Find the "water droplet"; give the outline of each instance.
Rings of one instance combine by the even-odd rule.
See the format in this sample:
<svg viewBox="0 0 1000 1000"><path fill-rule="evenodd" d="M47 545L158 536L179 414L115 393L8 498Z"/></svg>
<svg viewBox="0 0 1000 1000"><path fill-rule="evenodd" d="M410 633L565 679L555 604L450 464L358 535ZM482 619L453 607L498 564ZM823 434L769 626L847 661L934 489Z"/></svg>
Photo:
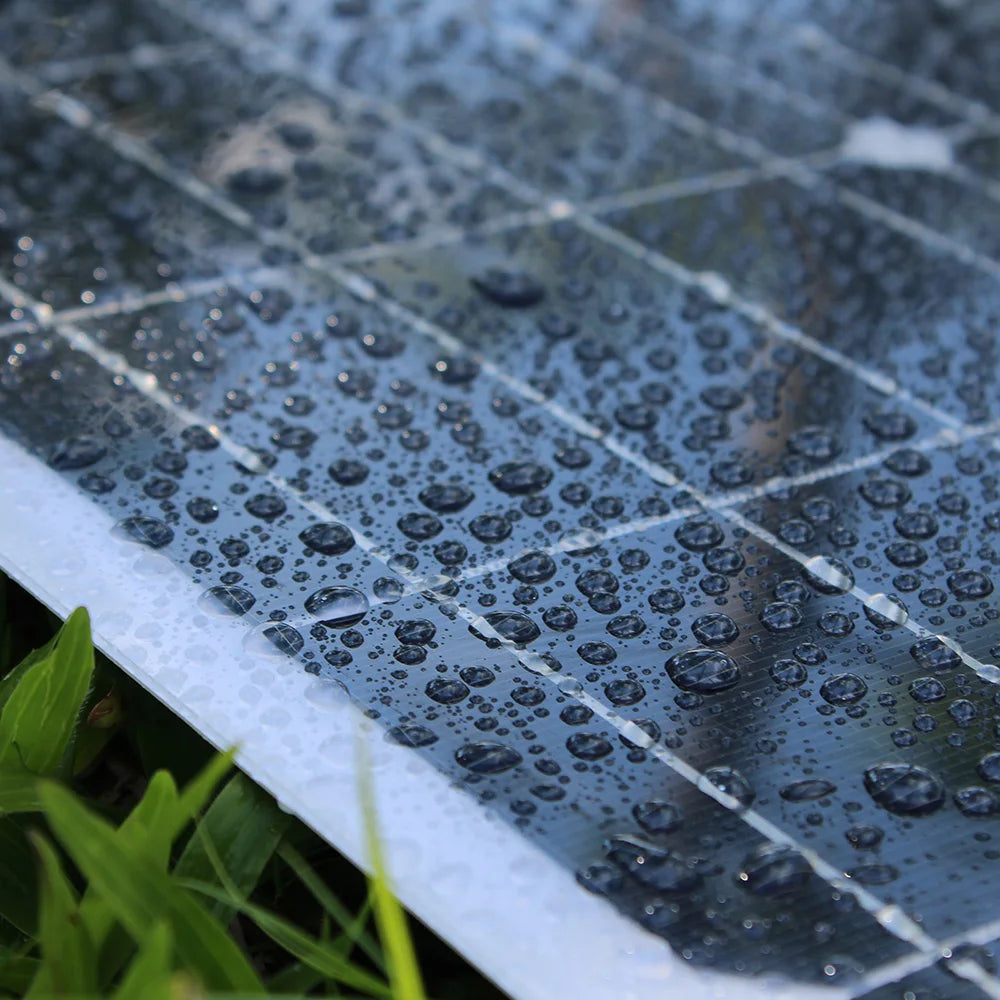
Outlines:
<svg viewBox="0 0 1000 1000"><path fill-rule="evenodd" d="M982 573L974 570L961 570L950 575L947 579L948 587L958 600L982 600L993 592L994 586L989 577Z"/></svg>
<svg viewBox="0 0 1000 1000"><path fill-rule="evenodd" d="M836 785L832 782L822 779L804 779L784 786L779 790L780 796L788 802L799 802L810 801L826 797L836 792Z"/></svg>
<svg viewBox="0 0 1000 1000"><path fill-rule="evenodd" d="M489 482L500 491L512 495L528 495L536 493L546 487L552 479L552 471L543 465L533 462L507 462L493 469L489 474Z"/></svg>
<svg viewBox="0 0 1000 1000"><path fill-rule="evenodd" d="M389 740L401 745L413 748L418 748L430 746L438 741L438 736L426 727L415 723L404 723L389 729L386 735Z"/></svg>
<svg viewBox="0 0 1000 1000"><path fill-rule="evenodd" d="M719 613L712 613L698 617L692 624L691 631L695 638L705 646L711 646L724 645L735 640L739 634L739 629L735 622L727 615Z"/></svg>
<svg viewBox="0 0 1000 1000"><path fill-rule="evenodd" d="M609 895L617 892L622 888L624 881L621 871L608 863L598 862L588 866L577 873L576 878L583 887L598 895Z"/></svg>
<svg viewBox="0 0 1000 1000"><path fill-rule="evenodd" d="M481 274L471 279L473 286L485 297L499 305L510 308L526 308L538 304L545 296L545 288L534 278L522 271L491 268Z"/></svg>
<svg viewBox="0 0 1000 1000"><path fill-rule="evenodd" d="M955 803L963 815L973 817L990 817L1000 813L1000 795L990 789L974 786L958 789L953 796Z"/></svg>
<svg viewBox="0 0 1000 1000"><path fill-rule="evenodd" d="M243 643L244 649L253 655L274 659L282 659L298 656L304 647L305 641L301 633L287 622L265 622L248 633Z"/></svg>
<svg viewBox="0 0 1000 1000"><path fill-rule="evenodd" d="M554 561L547 553L536 551L523 554L511 561L508 565L508 571L519 581L530 584L542 583L552 578L558 570Z"/></svg>
<svg viewBox="0 0 1000 1000"><path fill-rule="evenodd" d="M490 633L495 632L501 639L520 646L532 642L540 636L541 632L538 626L526 615L520 612L512 611L496 611L483 616L481 620L489 629L485 634L470 624L469 630L480 639L488 641L494 638Z"/></svg>
<svg viewBox="0 0 1000 1000"><path fill-rule="evenodd" d="M852 705L859 701L867 694L868 686L862 678L853 673L844 673L832 677L823 683L820 689L821 696L832 705L839 706Z"/></svg>
<svg viewBox="0 0 1000 1000"><path fill-rule="evenodd" d="M816 590L823 594L832 595L847 593L854 587L855 583L853 575L848 567L836 557L816 556L809 559L803 568L803 575L806 581Z"/></svg>
<svg viewBox="0 0 1000 1000"><path fill-rule="evenodd" d="M853 848L859 851L876 849L881 843L884 837L884 832L881 828L871 825L857 825L849 828L845 833L845 837Z"/></svg>
<svg viewBox="0 0 1000 1000"><path fill-rule="evenodd" d="M725 538L723 529L714 521L698 517L684 522L675 533L675 537L679 544L691 551L705 551L720 545Z"/></svg>
<svg viewBox="0 0 1000 1000"><path fill-rule="evenodd" d="M465 699L470 693L469 687L461 681L453 679L441 678L435 678L426 685L425 692L431 699L439 703L448 705L455 704Z"/></svg>
<svg viewBox="0 0 1000 1000"><path fill-rule="evenodd" d="M676 654L667 661L666 668L671 680L683 690L705 694L724 691L734 686L740 678L739 668L731 657L719 651L705 648L695 648Z"/></svg>
<svg viewBox="0 0 1000 1000"><path fill-rule="evenodd" d="M864 612L869 621L878 629L885 630L901 627L908 621L909 616L906 607L898 597L881 593L869 596L864 603Z"/></svg>
<svg viewBox="0 0 1000 1000"><path fill-rule="evenodd" d="M82 469L94 464L106 455L107 449L102 443L92 438L80 436L66 439L59 443L52 452L49 459L50 466L59 471L70 471Z"/></svg>
<svg viewBox="0 0 1000 1000"><path fill-rule="evenodd" d="M846 874L860 884L878 886L886 885L898 879L899 871L894 865L873 863L860 865L847 870Z"/></svg>
<svg viewBox="0 0 1000 1000"><path fill-rule="evenodd" d="M899 763L883 763L866 770L864 776L865 788L876 803L889 811L897 814L919 816L933 812L941 807L945 799L945 788L940 779L923 767Z"/></svg>
<svg viewBox="0 0 1000 1000"><path fill-rule="evenodd" d="M795 660L789 659L780 659L770 667L769 673L773 681L780 686L797 687L804 683L808 678L808 672L806 667Z"/></svg>
<svg viewBox="0 0 1000 1000"><path fill-rule="evenodd" d="M496 774L512 769L522 762L522 756L511 747L501 743L482 741L464 744L455 752L455 759L459 765L476 774Z"/></svg>
<svg viewBox="0 0 1000 1000"><path fill-rule="evenodd" d="M950 647L950 642L939 636L929 636L920 640L910 647L910 654L921 668L933 672L942 672L956 668L961 664L961 658L958 652Z"/></svg>
<svg viewBox="0 0 1000 1000"><path fill-rule="evenodd" d="M632 837L613 837L605 845L605 852L608 858L642 884L662 892L683 893L691 892L701 884L701 877L694 863L677 855L672 852Z"/></svg>
<svg viewBox="0 0 1000 1000"><path fill-rule="evenodd" d="M364 594L354 588L336 586L323 588L313 593L305 601L305 610L330 628L341 629L348 628L360 622L369 611L369 602Z"/></svg>
<svg viewBox="0 0 1000 1000"><path fill-rule="evenodd" d="M444 484L438 483L425 488L419 493L418 500L436 514L445 514L459 512L471 503L474 498L473 492L463 485L452 483Z"/></svg>
<svg viewBox="0 0 1000 1000"><path fill-rule="evenodd" d="M612 752L613 746L605 737L598 734L586 733L574 733L566 741L566 746L570 753L582 760L593 761L603 758Z"/></svg>
<svg viewBox="0 0 1000 1000"><path fill-rule="evenodd" d="M163 548L173 540L174 534L172 529L165 522L152 517L139 515L123 519L115 525L114 534L118 537L156 549Z"/></svg>
<svg viewBox="0 0 1000 1000"><path fill-rule="evenodd" d="M809 881L812 871L804 857L792 847L774 843L765 843L756 848L745 859L738 877L741 884L755 895L770 896L791 892L803 888Z"/></svg>
<svg viewBox="0 0 1000 1000"><path fill-rule="evenodd" d="M253 594L244 588L236 586L228 586L218 585L210 588L203 593L199 599L199 607L204 611L215 616L242 616L254 606L256 599Z"/></svg>
<svg viewBox="0 0 1000 1000"><path fill-rule="evenodd" d="M730 766L721 765L708 768L704 773L704 778L713 786L736 800L744 809L749 807L755 799L755 791L747 778L736 769Z"/></svg>
<svg viewBox="0 0 1000 1000"><path fill-rule="evenodd" d="M768 603L761 612L760 620L769 631L776 632L788 631L798 626L802 620L802 614L800 609L796 604L782 601Z"/></svg>
<svg viewBox="0 0 1000 1000"><path fill-rule="evenodd" d="M626 706L636 704L644 698L646 693L644 687L637 681L625 679L609 682L604 688L607 699L616 706Z"/></svg>
<svg viewBox="0 0 1000 1000"><path fill-rule="evenodd" d="M682 826L683 818L681 811L672 803L659 799L652 799L635 806L632 811L633 816L638 824L646 831L650 833L665 834L674 832Z"/></svg>
<svg viewBox="0 0 1000 1000"><path fill-rule="evenodd" d="M272 521L284 514L287 508L285 501L278 495L258 494L246 501L245 508L250 514L263 520Z"/></svg>
<svg viewBox="0 0 1000 1000"><path fill-rule="evenodd" d="M350 550L355 544L353 535L349 528L337 521L311 525L299 534L299 538L306 547L323 555L330 556L340 555Z"/></svg>

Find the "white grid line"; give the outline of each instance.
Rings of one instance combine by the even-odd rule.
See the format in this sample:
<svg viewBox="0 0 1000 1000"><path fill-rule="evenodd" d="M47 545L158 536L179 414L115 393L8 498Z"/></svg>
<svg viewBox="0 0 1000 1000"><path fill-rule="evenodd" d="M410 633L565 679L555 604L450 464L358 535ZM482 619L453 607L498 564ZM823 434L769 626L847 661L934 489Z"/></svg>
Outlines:
<svg viewBox="0 0 1000 1000"><path fill-rule="evenodd" d="M932 961L941 954L940 945L897 907L887 907L866 890L860 890L839 871L752 810L740 810L743 820L770 839L791 846L800 851L820 877L832 885L850 891L859 901L860 905L893 934L926 952ZM569 692L567 688L572 680L561 675L554 675L554 681L564 693L569 693L588 706L623 735L640 745L647 744L649 751L678 774L715 799L727 809L737 810L739 804L729 796L717 789L700 774L664 747L654 744L633 724L620 719L615 712L583 690ZM231 205L201 185L184 178L173 178L173 182L190 196L235 222L245 213L240 210L233 214ZM92 126L94 132L102 135L119 154L136 160L153 169L156 163L138 143L122 142L114 130ZM802 562L806 558L800 553L764 532L731 509L719 508L719 513L762 540L770 542L790 557ZM102 349L76 330L69 334L72 343L80 349L95 351L95 359L105 367L117 363L114 356L100 357ZM282 484L287 491L317 516L333 516L327 509L303 496L280 477L273 477L273 485ZM154 377L149 372L125 371L119 363L116 370L131 379L134 372L137 386L142 392L159 393ZM554 418L575 427L592 428L587 422L560 407L549 411ZM540 656L537 663L518 651L510 649L524 666L544 676L551 672ZM483 635L492 631L481 618L458 604L455 609L465 618L469 616ZM620 445L612 444L611 450L641 468L648 464ZM348 273L353 290L367 296L370 290L356 281L357 276ZM260 468L256 456L249 453L239 460L253 468ZM367 547L359 537L359 544L364 551L375 552L374 544L369 541ZM686 486L683 482L666 473L673 485ZM495 633L492 637L509 649L510 645ZM701 499L700 491L687 487L691 495ZM866 595L856 587L852 592L862 600ZM403 309L392 301L392 309ZM597 437L605 446L606 442L602 437ZM451 335L441 332L446 338L451 339ZM201 418L193 418L201 425Z"/></svg>
<svg viewBox="0 0 1000 1000"><path fill-rule="evenodd" d="M768 499L778 492L815 484L868 469L883 462L898 450L900 446L891 446L850 460L832 464L794 476L775 476L756 486L711 496L706 501L678 508L665 514L635 519L605 528L575 532L549 546L529 546L511 555L474 566L449 578L458 583L466 583L493 573L505 571L509 562L524 554L538 551L553 555L596 546L611 540L647 532L658 527L698 514L743 506L751 501ZM939 450L953 448L965 443L1000 433L1000 418L989 423L956 431L947 429L908 445L909 449L925 454Z"/></svg>

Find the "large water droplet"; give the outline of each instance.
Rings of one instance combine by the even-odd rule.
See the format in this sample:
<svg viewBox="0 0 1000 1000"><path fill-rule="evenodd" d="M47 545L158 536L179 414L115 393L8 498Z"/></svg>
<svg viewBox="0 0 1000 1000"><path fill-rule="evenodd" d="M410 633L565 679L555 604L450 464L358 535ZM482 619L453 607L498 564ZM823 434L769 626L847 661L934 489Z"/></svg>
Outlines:
<svg viewBox="0 0 1000 1000"><path fill-rule="evenodd" d="M336 586L323 588L310 595L305 601L305 609L326 626L337 629L347 628L360 622L369 611L369 602L364 594L353 588Z"/></svg>
<svg viewBox="0 0 1000 1000"><path fill-rule="evenodd" d="M522 756L510 746L496 742L480 741L463 745L455 752L455 760L464 768L478 774L497 774L511 769L522 762Z"/></svg>
<svg viewBox="0 0 1000 1000"><path fill-rule="evenodd" d="M545 295L545 288L536 279L522 271L497 268L491 268L471 279L473 286L485 297L502 306L510 308L525 308L533 306L541 302Z"/></svg>
<svg viewBox="0 0 1000 1000"><path fill-rule="evenodd" d="M106 447L100 442L93 438L80 436L68 438L58 444L51 453L49 461L50 466L59 471L71 471L81 469L94 464L104 457L107 452Z"/></svg>
<svg viewBox="0 0 1000 1000"><path fill-rule="evenodd" d="M739 668L731 657L719 651L705 648L695 648L676 654L667 661L666 668L671 680L683 690L701 693L713 693L726 690L734 686L740 678Z"/></svg>
<svg viewBox="0 0 1000 1000"><path fill-rule="evenodd" d="M675 893L689 893L701 883L701 877L694 863L667 850L634 838L621 836L610 839L605 846L605 852L609 859L629 873L636 881L659 891Z"/></svg>
<svg viewBox="0 0 1000 1000"><path fill-rule="evenodd" d="M337 521L311 525L299 534L299 538L306 547L323 555L331 556L340 555L351 549L355 543L353 535L349 528Z"/></svg>
<svg viewBox="0 0 1000 1000"><path fill-rule="evenodd" d="M917 765L897 763L883 763L866 770L864 776L865 788L876 803L893 813L917 816L933 812L941 807L945 799L945 788L941 780L928 770Z"/></svg>
<svg viewBox="0 0 1000 1000"><path fill-rule="evenodd" d="M507 462L493 469L489 474L489 482L500 491L512 495L529 495L544 489L552 479L552 470L536 462Z"/></svg>
<svg viewBox="0 0 1000 1000"><path fill-rule="evenodd" d="M156 549L163 548L171 542L174 536L172 528L164 522L152 517L139 515L123 519L116 524L113 533L118 537Z"/></svg>
<svg viewBox="0 0 1000 1000"><path fill-rule="evenodd" d="M862 699L868 691L867 683L860 677L851 673L846 673L832 676L821 686L820 691L823 698L832 705L841 706L851 705Z"/></svg>

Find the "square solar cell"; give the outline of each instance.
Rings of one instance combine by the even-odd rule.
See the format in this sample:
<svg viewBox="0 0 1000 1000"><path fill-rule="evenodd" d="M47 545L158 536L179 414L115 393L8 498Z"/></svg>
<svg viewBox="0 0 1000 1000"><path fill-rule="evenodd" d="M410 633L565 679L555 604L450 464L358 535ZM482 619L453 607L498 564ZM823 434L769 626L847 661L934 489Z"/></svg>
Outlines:
<svg viewBox="0 0 1000 1000"><path fill-rule="evenodd" d="M470 355L453 354L374 307L358 303L330 280L293 271L294 281L232 288L210 296L82 325L100 345L154 376L205 422L253 452L261 466L352 524L360 524L384 552L421 575L456 574L535 547L572 547L580 536L615 530L636 518L657 517L670 509L676 492L595 445L588 437L551 420L543 405L493 375Z"/></svg>
<svg viewBox="0 0 1000 1000"><path fill-rule="evenodd" d="M922 170L888 169L847 163L834 167L828 173L838 184L879 204L902 216L923 224L953 241L956 245L992 258L1000 257L1000 242L996 238L991 220L995 211L995 201L983 188L983 183L973 179L959 179Z"/></svg>
<svg viewBox="0 0 1000 1000"><path fill-rule="evenodd" d="M324 61L340 83L399 106L409 120L460 145L476 148L490 163L512 172L519 180L554 196L581 199L654 185L746 165L746 160L674 125L656 113L654 101L640 94L609 91L583 82L560 52L546 53L490 19L468 18L435 9L432 15L414 22L391 20L370 25L351 36L335 36ZM400 64L408 68L404 75L395 71Z"/></svg>

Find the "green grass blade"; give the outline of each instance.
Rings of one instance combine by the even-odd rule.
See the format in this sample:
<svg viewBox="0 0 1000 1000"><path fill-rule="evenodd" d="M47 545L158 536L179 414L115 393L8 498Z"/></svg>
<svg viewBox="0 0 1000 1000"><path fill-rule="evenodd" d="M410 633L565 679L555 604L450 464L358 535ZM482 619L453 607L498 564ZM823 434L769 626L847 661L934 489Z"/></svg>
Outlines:
<svg viewBox="0 0 1000 1000"><path fill-rule="evenodd" d="M43 964L28 996L34 998L72 994L86 995L96 991L96 953L83 922L79 918L79 905L76 894L63 871L59 857L50 844L40 835L32 835L32 841L41 861L39 922L38 938L43 958Z"/></svg>
<svg viewBox="0 0 1000 1000"><path fill-rule="evenodd" d="M388 986L380 979L345 959L330 947L314 939L280 917L259 906L236 899L224 889L220 889L212 884L183 879L181 884L210 898L234 903L240 912L256 924L260 930L291 955L318 972L345 985L359 990L370 996L388 998L393 996Z"/></svg>
<svg viewBox="0 0 1000 1000"><path fill-rule="evenodd" d="M159 871L166 872L172 843L172 827L178 806L178 793L172 777L165 772L157 772L149 782L142 798L114 833L118 849L128 850L145 859ZM100 955L98 982L104 987L114 978L134 951L133 942L117 922L115 913L101 894L91 887L85 894L81 906L81 917Z"/></svg>
<svg viewBox="0 0 1000 1000"><path fill-rule="evenodd" d="M173 948L169 925L165 923L159 923L146 935L135 958L125 973L114 995L115 1000L152 1000L160 996L170 996Z"/></svg>
<svg viewBox="0 0 1000 1000"><path fill-rule="evenodd" d="M104 900L136 942L142 942L150 927L163 920L170 925L178 958L187 971L200 977L207 989L261 993L260 981L246 958L221 926L215 922L200 904L139 851L126 847L116 838L114 829L84 806L70 793L53 783L45 783L40 790L48 819L63 845L92 887Z"/></svg>
<svg viewBox="0 0 1000 1000"><path fill-rule="evenodd" d="M38 776L20 767L0 767L0 815L39 811L41 807L37 789Z"/></svg>
<svg viewBox="0 0 1000 1000"><path fill-rule="evenodd" d="M403 908L392 891L388 880L378 832L371 773L365 748L361 743L359 766L360 795L369 859L372 869L370 881L370 894L381 943L385 953L394 1000L426 1000L420 972Z"/></svg>
<svg viewBox="0 0 1000 1000"><path fill-rule="evenodd" d="M235 750L213 756L200 772L185 785L180 797L178 823L174 833L175 838L186 823L202 812L224 777L232 769Z"/></svg>
<svg viewBox="0 0 1000 1000"><path fill-rule="evenodd" d="M212 881L215 869L205 847L206 841L214 847L218 860L235 890L236 895L244 897L252 891L277 847L290 821L290 816L279 809L273 799L242 773L237 773L227 783L199 822L196 835L191 838L174 868L174 875L205 881ZM230 904L214 900L208 909L223 924L228 924L237 910Z"/></svg>
<svg viewBox="0 0 1000 1000"><path fill-rule="evenodd" d="M38 774L52 774L61 763L72 738L81 706L86 696L94 666L94 654L87 611L81 608L74 611L57 635L54 646L46 656L32 663L16 684L0 714L0 766L11 767L20 766Z"/></svg>
<svg viewBox="0 0 1000 1000"><path fill-rule="evenodd" d="M30 652L12 669L0 680L0 711L4 707L15 689L22 678L34 664L46 658L52 653L59 638L58 632L47 644Z"/></svg>
<svg viewBox="0 0 1000 1000"><path fill-rule="evenodd" d="M144 796L114 834L120 846L149 861L158 871L167 872L172 843L212 794L218 782L231 765L229 756L221 755L212 760L189 784L182 794L178 792L172 776L167 771L159 771L151 777ZM80 911L93 939L101 950L100 982L105 985L118 973L133 951L132 941L116 923L115 914L103 897L94 892L87 892Z"/></svg>
<svg viewBox="0 0 1000 1000"><path fill-rule="evenodd" d="M367 906L363 912L363 917L360 921L333 893L299 852L289 844L285 843L278 848L278 856L286 863L319 903L323 909L380 971L385 972L384 959L377 943L365 930L368 914Z"/></svg>

